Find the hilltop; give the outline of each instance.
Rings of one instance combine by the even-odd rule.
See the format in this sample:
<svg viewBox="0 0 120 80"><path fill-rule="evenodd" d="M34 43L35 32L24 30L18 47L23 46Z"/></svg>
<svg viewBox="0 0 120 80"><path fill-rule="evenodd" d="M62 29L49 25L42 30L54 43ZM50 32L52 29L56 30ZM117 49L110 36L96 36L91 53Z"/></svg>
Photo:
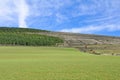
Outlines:
<svg viewBox="0 0 120 80"><path fill-rule="evenodd" d="M23 32L21 33L25 32L23 33L28 32L33 32L31 33L36 32L49 32L51 31L43 30L34 29L26 28L21 28L11 27L13 28L9 27L0 27L0 32L16 32L16 33L20 32L18 33Z"/></svg>

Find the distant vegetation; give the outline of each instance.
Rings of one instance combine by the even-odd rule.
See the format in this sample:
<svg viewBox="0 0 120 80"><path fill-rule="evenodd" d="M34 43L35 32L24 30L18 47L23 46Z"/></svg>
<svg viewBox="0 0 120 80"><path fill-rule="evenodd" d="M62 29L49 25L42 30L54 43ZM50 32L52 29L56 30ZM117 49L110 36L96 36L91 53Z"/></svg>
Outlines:
<svg viewBox="0 0 120 80"><path fill-rule="evenodd" d="M34 34L29 34L32 33L38 32L36 33L41 32L47 32L49 31L41 30L30 29L26 29L22 28L24 29L18 28L0 28L0 45L17 45L32 46L53 46L57 44L58 43L63 43L63 40L57 37L48 36L44 35Z"/></svg>

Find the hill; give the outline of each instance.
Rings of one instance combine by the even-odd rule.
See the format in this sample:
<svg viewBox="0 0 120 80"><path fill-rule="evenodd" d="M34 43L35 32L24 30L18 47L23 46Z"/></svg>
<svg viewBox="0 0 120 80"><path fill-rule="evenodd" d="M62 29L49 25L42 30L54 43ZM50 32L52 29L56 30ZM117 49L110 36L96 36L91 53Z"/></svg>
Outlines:
<svg viewBox="0 0 120 80"><path fill-rule="evenodd" d="M120 37L109 36L99 35L86 34L72 33L56 32L49 31L43 30L32 29L20 28L7 28L4 27L0 28L0 44L3 45L17 45L34 46L56 46L69 47L73 47L79 49L81 51L88 52L93 54L102 55L100 54L107 55L105 54L114 55L120 55Z"/></svg>

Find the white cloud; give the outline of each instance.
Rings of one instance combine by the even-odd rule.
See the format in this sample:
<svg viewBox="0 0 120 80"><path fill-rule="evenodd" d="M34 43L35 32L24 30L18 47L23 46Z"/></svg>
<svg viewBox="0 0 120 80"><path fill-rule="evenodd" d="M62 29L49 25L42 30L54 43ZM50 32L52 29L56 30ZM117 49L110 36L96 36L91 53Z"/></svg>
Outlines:
<svg viewBox="0 0 120 80"><path fill-rule="evenodd" d="M52 16L56 17L56 21L59 22L61 22L66 19L66 16L61 15L57 15L61 13L59 13L59 9L60 9L65 6L70 3L70 0L64 0L66 1L58 0L30 0L32 1L28 0L0 0L0 21L1 19L0 23L3 23L3 19L5 23L6 22L8 21L12 23L13 22L19 23L18 24L18 26L22 28L26 28L28 27L27 25L26 18L27 20L28 16L33 17L45 17ZM32 21L34 20L29 20Z"/></svg>
<svg viewBox="0 0 120 80"><path fill-rule="evenodd" d="M0 20L7 20L5 19L9 20L13 20L13 18L11 16L15 11L12 6L9 6L13 4L9 1L11 0L3 0L5 1L1 0L0 1Z"/></svg>
<svg viewBox="0 0 120 80"><path fill-rule="evenodd" d="M50 16L56 12L57 12L57 10L61 7L68 1L70 0L61 1L63 0L32 0L30 1L31 3L31 15L40 16L44 17L45 16ZM37 13L34 13L35 12Z"/></svg>
<svg viewBox="0 0 120 80"><path fill-rule="evenodd" d="M115 25L111 24L113 25L106 25L94 26L90 26L77 28L67 29L62 29L61 32L67 32L80 33L93 33L101 31L108 31L109 32L116 31L120 30L120 26L119 25Z"/></svg>
<svg viewBox="0 0 120 80"><path fill-rule="evenodd" d="M54 17L57 23L58 21L58 24L63 22L63 21L67 20L67 19L66 15L65 15L60 12L64 11L64 8L73 2L70 2L73 0L64 0L66 1L60 0L31 0L30 3L31 3L30 8L30 12L31 10L30 14L31 16L34 15L34 17L43 17L41 18L46 17L44 18L48 17L53 16L53 19Z"/></svg>
<svg viewBox="0 0 120 80"><path fill-rule="evenodd" d="M81 20L80 19L79 24L87 24L94 25L99 23L99 24L103 25L108 24L106 25L112 24L117 25L115 24L120 23L120 0L91 0L86 2L82 2L77 6L76 7L76 11L75 9L72 13L72 16L76 18L77 17L79 17ZM86 16L87 16L89 17L86 18ZM84 18L85 15L85 19Z"/></svg>
<svg viewBox="0 0 120 80"><path fill-rule="evenodd" d="M8 22L8 21L12 23L15 22L17 22L19 26L19 27L23 28L27 28L27 26L26 21L25 21L27 17L29 14L28 15L29 9L28 5L25 0L0 0L0 21L1 19L0 23L3 23L4 20L4 22Z"/></svg>
<svg viewBox="0 0 120 80"><path fill-rule="evenodd" d="M26 23L27 16L29 16L29 6L26 2L25 0L18 0L16 1L14 0L14 4L15 3L18 14L19 27L22 28L27 28L28 27Z"/></svg>
<svg viewBox="0 0 120 80"><path fill-rule="evenodd" d="M68 20L68 18L66 16L59 13L57 13L56 16L56 20L58 23L62 23L64 21Z"/></svg>
<svg viewBox="0 0 120 80"><path fill-rule="evenodd" d="M31 25L35 23L36 21L36 23L41 21L42 22L38 24L43 27L42 23L49 24L45 22L45 20L50 22L51 21L56 21L50 23L54 23L58 25L60 24L61 28L63 28L62 25L64 26L65 25L61 23L64 22L66 26L75 23L73 24L78 25L83 23L87 23L88 26L89 25L93 25L100 24L100 26L92 26L77 28L67 29L63 29L62 31L71 32L82 32L91 33L95 31L99 31L106 30L111 31L120 30L120 27L117 25L115 25L120 23L120 15L119 17L120 9L120 1L118 0L86 0L88 1L82 0L44 0L0 0L0 23L2 23L2 21L17 22L18 22L19 26L20 27L24 28L29 27L26 25L28 25L26 21L28 17L28 16L34 18L33 20L29 20L30 22L29 24ZM54 20L50 19L49 18L50 15ZM53 24L54 29L56 28ZM35 18L37 21L34 20ZM82 24L85 25L87 25L86 24ZM88 16L87 18L85 17ZM109 25L112 24L114 25ZM52 25L47 25L50 26ZM40 18L40 21L39 20ZM67 21L68 20L70 21ZM55 23L56 22L58 23Z"/></svg>

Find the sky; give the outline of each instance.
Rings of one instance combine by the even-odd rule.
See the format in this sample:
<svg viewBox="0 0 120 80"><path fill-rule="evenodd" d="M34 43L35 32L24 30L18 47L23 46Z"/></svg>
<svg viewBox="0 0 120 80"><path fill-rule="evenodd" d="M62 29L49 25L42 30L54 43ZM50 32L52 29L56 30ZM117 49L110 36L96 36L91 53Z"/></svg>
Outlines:
<svg viewBox="0 0 120 80"><path fill-rule="evenodd" d="M0 26L3 27L10 27L29 28L40 29L53 31L68 32L78 33L91 34L107 35L112 36L120 36L120 0L0 0Z"/></svg>

